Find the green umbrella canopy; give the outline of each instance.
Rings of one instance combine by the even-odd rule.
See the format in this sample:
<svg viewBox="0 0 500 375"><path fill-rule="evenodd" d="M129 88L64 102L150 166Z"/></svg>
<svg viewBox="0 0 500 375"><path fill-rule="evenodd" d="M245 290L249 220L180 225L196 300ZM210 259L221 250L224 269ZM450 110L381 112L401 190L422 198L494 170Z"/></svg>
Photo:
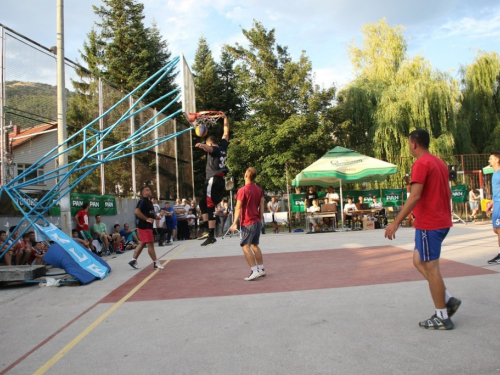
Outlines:
<svg viewBox="0 0 500 375"><path fill-rule="evenodd" d="M359 182L366 182L376 180L380 181L385 180L388 176L397 172L397 166L387 162L366 156L349 149L338 146L328 152L318 160L303 170L296 176L292 182L292 186L302 186L313 185L325 187L331 186L338 187L342 180L350 183Z"/></svg>
<svg viewBox="0 0 500 375"><path fill-rule="evenodd" d="M494 172L493 168L491 166L487 166L482 169L484 175L485 174L493 174Z"/></svg>

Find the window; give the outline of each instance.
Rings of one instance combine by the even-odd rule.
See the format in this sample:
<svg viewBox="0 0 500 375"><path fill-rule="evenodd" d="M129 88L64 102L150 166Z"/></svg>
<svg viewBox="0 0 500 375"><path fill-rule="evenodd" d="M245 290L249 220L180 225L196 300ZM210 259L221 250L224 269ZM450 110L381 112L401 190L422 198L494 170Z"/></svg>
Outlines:
<svg viewBox="0 0 500 375"><path fill-rule="evenodd" d="M20 182L26 182L30 180L34 179L43 175L44 173L43 167L37 168L39 169L34 170L28 175L21 179ZM29 168L33 165L32 164L22 163L18 163L17 166L17 176L21 175L23 173ZM36 182L38 183L34 183L34 185L44 185L44 182Z"/></svg>

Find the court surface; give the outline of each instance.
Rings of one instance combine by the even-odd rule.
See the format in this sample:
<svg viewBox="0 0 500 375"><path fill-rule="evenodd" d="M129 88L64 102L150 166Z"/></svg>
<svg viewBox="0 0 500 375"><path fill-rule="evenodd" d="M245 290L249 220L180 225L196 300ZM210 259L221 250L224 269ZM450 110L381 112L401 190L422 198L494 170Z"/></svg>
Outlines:
<svg viewBox="0 0 500 375"><path fill-rule="evenodd" d="M129 267L130 252L109 258L112 271L106 279L81 287L58 287L18 286L0 288L0 299L3 318L0 324L0 374L87 374L95 371L116 374L418 374L426 373L449 374L500 374L499 341L494 327L498 326L500 265L489 265L485 262L496 254L498 246L490 225L456 224L444 242L441 265L446 284L451 293L464 301L454 318L455 331L427 331L418 327L418 322L430 317L434 311L427 284L412 265L413 229L401 228L392 242L383 238L383 230L316 234L294 233L267 234L260 237L267 277L251 282L243 281L249 272L236 237L220 239L212 247L199 247L201 241L176 241L173 246L155 248L166 269L155 271L146 251L139 258L140 270Z"/></svg>

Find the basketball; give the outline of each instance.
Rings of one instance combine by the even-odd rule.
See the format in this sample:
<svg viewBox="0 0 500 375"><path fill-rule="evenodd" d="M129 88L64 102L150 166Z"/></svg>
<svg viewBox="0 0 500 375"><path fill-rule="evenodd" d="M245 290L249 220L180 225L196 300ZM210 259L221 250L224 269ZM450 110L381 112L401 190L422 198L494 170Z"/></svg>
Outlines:
<svg viewBox="0 0 500 375"><path fill-rule="evenodd" d="M195 131L196 135L203 138L204 137L206 136L208 132L208 128L205 125L201 124L196 126Z"/></svg>

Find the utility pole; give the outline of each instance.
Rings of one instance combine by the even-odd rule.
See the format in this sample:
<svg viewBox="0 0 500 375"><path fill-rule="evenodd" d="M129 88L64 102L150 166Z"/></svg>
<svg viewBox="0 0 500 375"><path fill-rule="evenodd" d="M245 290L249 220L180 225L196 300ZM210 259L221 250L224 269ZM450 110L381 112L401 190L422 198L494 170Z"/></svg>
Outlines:
<svg viewBox="0 0 500 375"><path fill-rule="evenodd" d="M65 143L67 139L66 118L65 76L64 45L64 0L57 0L57 76L57 109L58 131L58 143L60 146L58 149L59 154L58 161L58 167L67 166L68 162L68 157L66 151L67 147ZM64 233L71 234L70 192L68 191L59 201L61 215L60 226ZM68 188L68 180L60 187L63 192ZM67 172L67 168L59 171L60 176Z"/></svg>

